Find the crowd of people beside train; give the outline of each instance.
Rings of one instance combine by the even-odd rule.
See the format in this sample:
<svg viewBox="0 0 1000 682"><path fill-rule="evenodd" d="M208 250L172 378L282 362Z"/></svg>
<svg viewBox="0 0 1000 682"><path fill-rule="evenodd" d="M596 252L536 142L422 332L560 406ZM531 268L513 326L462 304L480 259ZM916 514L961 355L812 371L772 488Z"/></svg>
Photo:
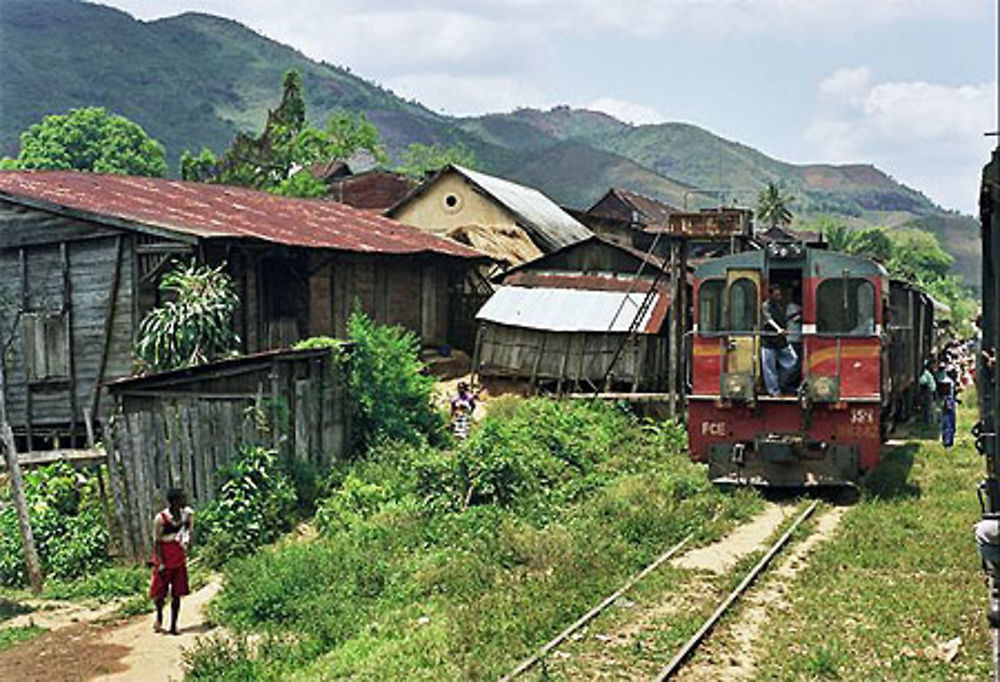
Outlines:
<svg viewBox="0 0 1000 682"><path fill-rule="evenodd" d="M953 447L956 429L956 411L961 395L965 388L974 384L977 370L977 357L979 353L979 341L977 337L966 340L951 340L934 356L927 361L918 382L924 424L928 426L938 426L942 443L946 448Z"/></svg>

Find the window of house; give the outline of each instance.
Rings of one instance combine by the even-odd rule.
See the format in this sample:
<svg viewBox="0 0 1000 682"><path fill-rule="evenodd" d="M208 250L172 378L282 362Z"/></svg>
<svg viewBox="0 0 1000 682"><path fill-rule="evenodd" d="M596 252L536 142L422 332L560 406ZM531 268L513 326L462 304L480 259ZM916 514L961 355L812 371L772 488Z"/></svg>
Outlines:
<svg viewBox="0 0 1000 682"><path fill-rule="evenodd" d="M67 354L66 318L64 313L57 311L42 311L22 314L21 319L25 366L28 381L40 381L50 379L61 379L69 376L69 364Z"/></svg>
<svg viewBox="0 0 1000 682"><path fill-rule="evenodd" d="M875 307L876 301L874 285L869 280L858 278L838 278L822 281L817 290L817 329L818 333L857 335L872 335L875 330Z"/></svg>
<svg viewBox="0 0 1000 682"><path fill-rule="evenodd" d="M446 213L457 213L462 207L462 197L454 193L448 193L443 199L443 208Z"/></svg>
<svg viewBox="0 0 1000 682"><path fill-rule="evenodd" d="M722 295L724 288L724 281L720 279L702 281L699 287L698 303L699 332L713 332L720 331L722 327Z"/></svg>
<svg viewBox="0 0 1000 682"><path fill-rule="evenodd" d="M729 291L729 331L745 332L755 330L757 326L758 306L758 291L756 283L749 278L741 277L732 282Z"/></svg>

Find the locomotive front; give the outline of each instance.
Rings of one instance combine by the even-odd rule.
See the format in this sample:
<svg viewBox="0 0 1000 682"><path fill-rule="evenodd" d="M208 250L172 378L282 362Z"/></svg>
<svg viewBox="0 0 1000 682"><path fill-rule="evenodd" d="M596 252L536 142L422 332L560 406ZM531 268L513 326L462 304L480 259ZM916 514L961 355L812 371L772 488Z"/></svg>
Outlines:
<svg viewBox="0 0 1000 682"><path fill-rule="evenodd" d="M888 293L888 275L880 265L861 257L808 248L797 242L770 242L764 250L736 254L707 262L695 270L695 304L688 423L692 458L709 463L709 474L714 482L778 486L849 485L878 464L882 438L883 399L889 379L881 334Z"/></svg>

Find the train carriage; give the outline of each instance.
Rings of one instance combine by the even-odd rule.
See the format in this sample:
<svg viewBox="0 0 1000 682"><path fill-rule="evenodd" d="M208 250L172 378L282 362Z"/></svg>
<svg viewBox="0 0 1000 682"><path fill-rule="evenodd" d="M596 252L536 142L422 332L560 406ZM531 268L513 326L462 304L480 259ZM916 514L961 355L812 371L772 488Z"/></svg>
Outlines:
<svg viewBox="0 0 1000 682"><path fill-rule="evenodd" d="M849 485L878 464L883 436L894 420L905 416L916 397L916 379L929 350L927 331L934 315L928 298L902 281L892 286L886 269L867 258L805 247L797 242L772 242L763 250L740 253L706 262L694 271L695 302L688 420L692 458L708 463L710 477L718 483L747 483L772 486ZM796 344L799 352L798 379L778 396L763 391L761 367L761 315L766 289L778 284L801 306L802 330Z"/></svg>

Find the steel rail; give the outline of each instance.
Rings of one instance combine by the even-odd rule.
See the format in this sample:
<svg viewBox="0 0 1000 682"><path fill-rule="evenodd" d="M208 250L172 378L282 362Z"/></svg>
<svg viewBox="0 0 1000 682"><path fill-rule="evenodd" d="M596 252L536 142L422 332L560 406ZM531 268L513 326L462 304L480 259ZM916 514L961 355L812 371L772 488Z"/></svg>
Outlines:
<svg viewBox="0 0 1000 682"><path fill-rule="evenodd" d="M546 656L550 651L561 643L577 630L599 614L623 595L637 583L682 549L693 537L695 533L691 533L661 555L653 562L637 574L632 577L619 589L585 614L544 645L533 655L523 661L509 673L501 678L501 682L507 682L517 677L530 669Z"/></svg>
<svg viewBox="0 0 1000 682"><path fill-rule="evenodd" d="M725 613L739 597L753 582L788 541L797 528L814 512L820 502L814 501L809 506L797 519L744 578L739 585L735 588L679 651L674 657L655 677L656 682L661 682L668 679L679 670L689 656L700 644Z"/></svg>

